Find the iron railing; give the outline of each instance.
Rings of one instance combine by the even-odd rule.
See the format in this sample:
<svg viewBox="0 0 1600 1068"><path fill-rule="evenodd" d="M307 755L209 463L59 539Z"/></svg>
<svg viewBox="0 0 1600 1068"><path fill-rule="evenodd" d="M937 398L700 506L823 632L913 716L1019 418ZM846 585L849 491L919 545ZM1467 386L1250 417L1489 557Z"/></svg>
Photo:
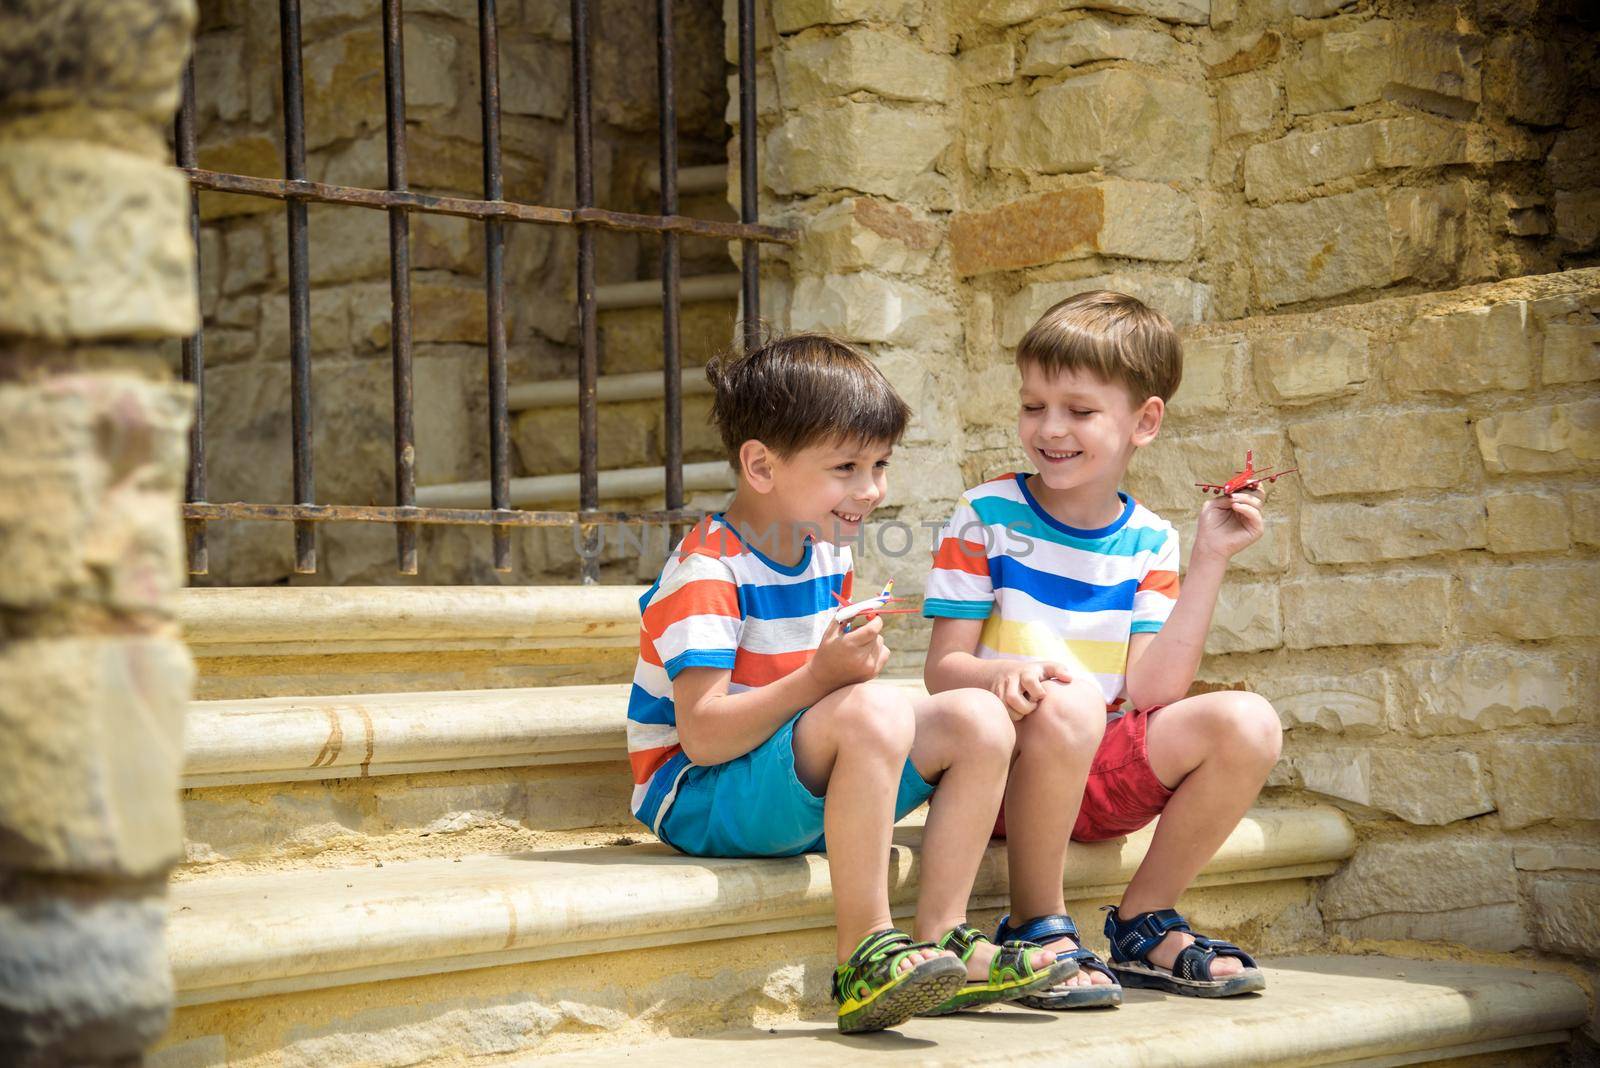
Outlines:
<svg viewBox="0 0 1600 1068"><path fill-rule="evenodd" d="M591 546L599 524L683 523L699 517L684 507L679 325L680 235L741 241L743 340L752 345L758 334L759 242L793 244L795 232L758 223L755 57L755 0L737 0L741 183L740 223L720 222L679 216L672 0L657 0L658 80L660 123L660 214L652 215L605 210L594 205L589 1L571 0L575 206L569 209L505 201L500 140L499 52L495 0L479 0L484 198L427 195L408 189L402 0L382 0L388 188L380 190L307 181L299 0L280 0L285 149L283 179L210 171L197 166L194 60L185 67L175 133L175 160L191 182L190 225L198 262L200 243L199 193L207 191L285 200L288 238L293 504L207 501L203 327L183 343L182 374L197 390L184 517L190 574L208 574L207 523L230 520L275 520L293 523L295 573L317 571L316 524L323 522L384 522L396 526L398 572L417 574L417 530L420 523L490 526L494 568L511 570L510 528L576 525ZM312 451L312 381L307 205L313 202L385 210L389 218L395 505L316 504ZM416 502L409 236L411 213L442 214L481 220L485 227L490 485L489 509L418 507ZM578 392L580 462L578 511L530 511L511 508L504 279L505 226L509 223L570 226L577 230ZM595 229L661 234L662 257L665 448L664 509L646 511L603 511L599 509L596 389L598 369L594 268ZM597 553L583 553L585 583L596 580Z"/></svg>

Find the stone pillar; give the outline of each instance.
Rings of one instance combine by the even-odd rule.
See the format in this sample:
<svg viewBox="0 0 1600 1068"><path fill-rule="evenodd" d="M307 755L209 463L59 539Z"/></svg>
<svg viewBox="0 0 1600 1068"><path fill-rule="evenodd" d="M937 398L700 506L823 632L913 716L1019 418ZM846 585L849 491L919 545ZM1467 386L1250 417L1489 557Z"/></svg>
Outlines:
<svg viewBox="0 0 1600 1068"><path fill-rule="evenodd" d="M183 716L193 673L170 607L183 581L180 504L193 392L172 380L160 343L193 331L197 315L186 183L171 167L165 140L194 23L193 0L17 0L0 10L0 269L0 1064L136 1065L167 1024L173 995L163 941L165 875L182 854L178 800Z"/></svg>

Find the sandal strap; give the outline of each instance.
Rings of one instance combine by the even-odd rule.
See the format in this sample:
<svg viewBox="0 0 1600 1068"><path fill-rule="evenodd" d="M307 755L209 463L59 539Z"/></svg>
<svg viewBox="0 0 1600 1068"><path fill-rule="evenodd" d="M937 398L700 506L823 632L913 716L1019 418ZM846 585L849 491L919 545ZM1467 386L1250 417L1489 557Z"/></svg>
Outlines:
<svg viewBox="0 0 1600 1068"><path fill-rule="evenodd" d="M981 932L969 925L963 923L955 926L938 941L936 948L956 953L964 964L969 960L977 945L989 941Z"/></svg>
<svg viewBox="0 0 1600 1068"><path fill-rule="evenodd" d="M899 961L908 953L939 948L929 943L917 943L906 932L893 928L871 933L861 941L846 961L834 970L831 992L836 1003L844 1000L844 984L853 980L872 986L878 986L892 978Z"/></svg>
<svg viewBox="0 0 1600 1068"><path fill-rule="evenodd" d="M1157 910L1140 914L1125 920L1120 917L1115 906L1104 906L1107 916L1104 932L1110 944L1112 962L1147 962L1148 953L1174 930L1194 934L1185 918L1174 909Z"/></svg>
<svg viewBox="0 0 1600 1068"><path fill-rule="evenodd" d="M1232 957L1238 959L1244 967L1253 968L1257 966L1253 958L1240 948L1230 943L1197 935L1193 944L1182 950L1174 962L1173 974L1181 978L1202 981L1214 981L1210 966L1220 957Z"/></svg>
<svg viewBox="0 0 1600 1068"><path fill-rule="evenodd" d="M1072 938L1073 948L1056 951L1056 961L1069 960L1076 962L1080 968L1097 971L1116 982L1117 978L1097 953L1083 946L1079 930L1074 920L1067 914L1050 914L1031 919L1013 928L1009 914L1001 919L997 932L996 941L1020 940L1051 948L1051 944L1064 938Z"/></svg>

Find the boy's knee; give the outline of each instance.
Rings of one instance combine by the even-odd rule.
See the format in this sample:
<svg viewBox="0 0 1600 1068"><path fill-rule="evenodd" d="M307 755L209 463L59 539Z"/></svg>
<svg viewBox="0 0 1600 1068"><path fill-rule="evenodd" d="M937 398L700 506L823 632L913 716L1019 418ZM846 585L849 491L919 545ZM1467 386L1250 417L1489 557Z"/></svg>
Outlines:
<svg viewBox="0 0 1600 1068"><path fill-rule="evenodd" d="M1008 758L1015 746L1016 731L1001 699L990 691L974 688L966 688L945 693L945 717L963 750Z"/></svg>
<svg viewBox="0 0 1600 1068"><path fill-rule="evenodd" d="M910 751L915 735L915 718L909 697L897 688L870 682L849 686L835 711L840 746L871 750L885 755L902 757Z"/></svg>
<svg viewBox="0 0 1600 1068"><path fill-rule="evenodd" d="M1033 712L1022 719L1018 733L1026 732L1030 746L1046 739L1058 746L1076 752L1092 752L1099 744L1106 730L1106 706L1102 695L1096 686L1074 685L1050 685L1045 696Z"/></svg>
<svg viewBox="0 0 1600 1068"><path fill-rule="evenodd" d="M1226 726L1229 744L1239 755L1252 758L1269 767L1277 762L1281 752L1283 731L1279 716L1271 704L1259 694L1243 691L1230 691L1223 695L1222 721Z"/></svg>

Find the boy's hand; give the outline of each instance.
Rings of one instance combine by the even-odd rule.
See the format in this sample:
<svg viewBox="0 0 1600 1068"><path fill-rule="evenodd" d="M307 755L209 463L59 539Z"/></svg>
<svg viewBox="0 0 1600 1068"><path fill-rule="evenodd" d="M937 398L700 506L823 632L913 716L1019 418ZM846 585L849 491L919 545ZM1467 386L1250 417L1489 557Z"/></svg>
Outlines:
<svg viewBox="0 0 1600 1068"><path fill-rule="evenodd" d="M807 665L819 687L830 693L844 686L869 681L877 677L887 663L890 653L880 637L884 622L881 617L875 616L865 622L858 622L847 634L837 619L832 620Z"/></svg>
<svg viewBox="0 0 1600 1068"><path fill-rule="evenodd" d="M1227 497L1212 499L1205 504L1198 518L1194 554L1212 556L1224 561L1258 540L1264 531L1264 521L1261 511L1267 493L1263 485L1253 490L1237 492Z"/></svg>
<svg viewBox="0 0 1600 1068"><path fill-rule="evenodd" d="M989 687L1004 702L1012 719L1018 720L1035 710L1046 694L1045 681L1052 680L1066 683L1071 681L1070 671L1064 666L1053 662L1006 661Z"/></svg>

